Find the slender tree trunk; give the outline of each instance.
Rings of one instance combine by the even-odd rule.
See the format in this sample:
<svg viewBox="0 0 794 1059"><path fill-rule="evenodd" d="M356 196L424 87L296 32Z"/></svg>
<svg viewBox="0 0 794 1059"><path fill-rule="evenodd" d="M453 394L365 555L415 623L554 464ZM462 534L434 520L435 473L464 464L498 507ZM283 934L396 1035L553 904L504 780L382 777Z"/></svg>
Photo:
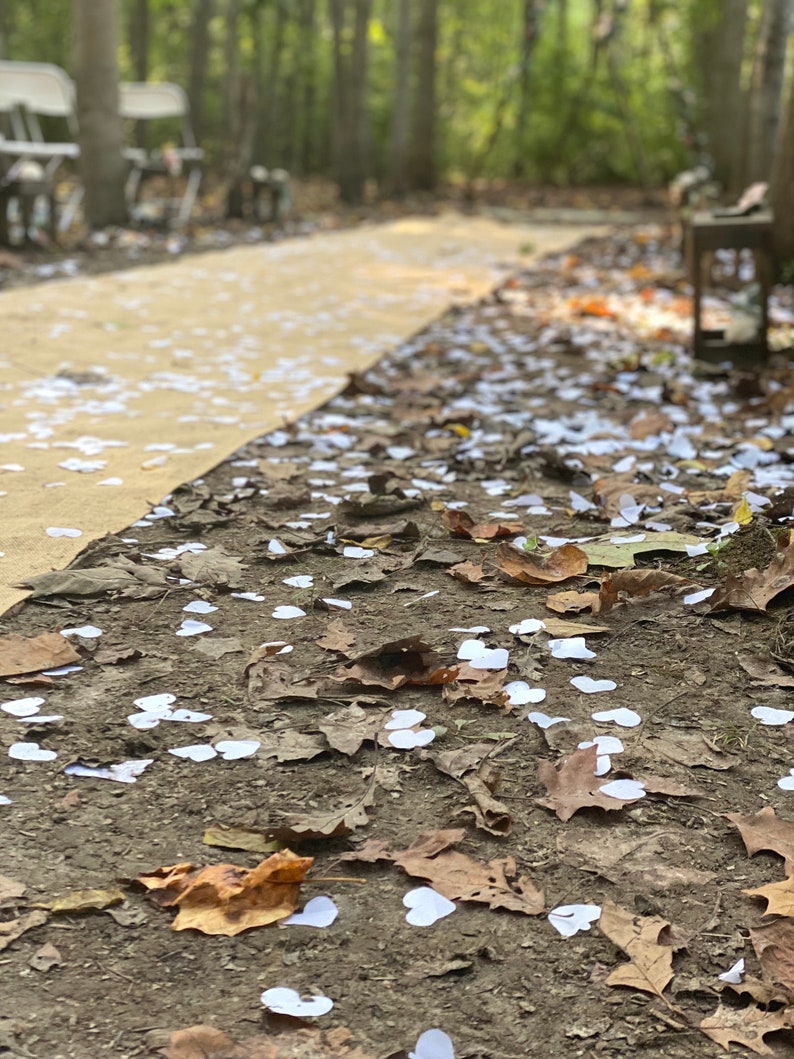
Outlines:
<svg viewBox="0 0 794 1059"><path fill-rule="evenodd" d="M773 167L770 195L771 204L775 219L774 231L775 253L779 265L790 265L794 260L794 210L791 205L794 201L794 78L791 83L780 140Z"/></svg>
<svg viewBox="0 0 794 1059"><path fill-rule="evenodd" d="M366 142L366 94L368 29L371 10L371 0L336 0L329 0L333 34L334 68L334 162L342 202L355 205L363 201L366 172L365 152ZM346 16L353 7L353 27L351 32Z"/></svg>
<svg viewBox="0 0 794 1059"><path fill-rule="evenodd" d="M72 11L74 42L74 63L79 131L81 177L85 193L84 206L86 222L92 228L124 224L127 217L124 189L125 181L125 165L122 157L123 131L119 111L119 74L117 60L119 36L119 6L116 0L72 0Z"/></svg>
<svg viewBox="0 0 794 1059"><path fill-rule="evenodd" d="M209 33L209 25L213 10L213 0L195 0L191 37L191 50L188 94L191 110L191 119L196 141L200 143L204 133L205 93L210 44Z"/></svg>
<svg viewBox="0 0 794 1059"><path fill-rule="evenodd" d="M410 114L410 90L411 0L399 0L395 63L395 83L393 107L392 136L390 168L390 190L393 195L400 196L405 195L407 178L407 161Z"/></svg>
<svg viewBox="0 0 794 1059"><path fill-rule="evenodd" d="M744 53L744 41L747 22L748 0L718 0L719 19L705 35L703 51L706 95L705 104L706 129L716 178L729 190L736 191L741 182L743 136L741 126L744 111L741 81L741 70Z"/></svg>
<svg viewBox="0 0 794 1059"><path fill-rule="evenodd" d="M303 66L301 78L302 106L303 115L300 160L301 171L305 174L312 170L316 162L316 150L315 107L317 87L316 81L315 40L316 0L303 0L300 13L300 54L303 60Z"/></svg>
<svg viewBox="0 0 794 1059"><path fill-rule="evenodd" d="M129 21L129 39L134 79L140 82L144 82L148 80L150 23L149 14L149 0L134 0ZM146 122L138 122L135 132L136 143L139 148L148 149L148 128Z"/></svg>
<svg viewBox="0 0 794 1059"><path fill-rule="evenodd" d="M787 47L794 4L791 0L764 0L754 57L748 111L747 151L744 183L769 179L779 129Z"/></svg>
<svg viewBox="0 0 794 1059"><path fill-rule="evenodd" d="M264 120L261 131L263 154L270 166L284 164L281 154L283 147L279 133L283 127L279 121L280 111L279 102L280 98L282 61L284 50L284 41L287 19L285 5L278 3L275 9L275 25L272 35L272 43L267 64L266 85L264 91Z"/></svg>
<svg viewBox="0 0 794 1059"><path fill-rule="evenodd" d="M525 176L527 159L527 131L530 109L530 97L532 62L539 33L541 17L545 6L545 0L524 0L523 7L522 34L520 60L519 93L519 106L516 124L515 141L517 152L513 166L514 176L519 177Z"/></svg>
<svg viewBox="0 0 794 1059"><path fill-rule="evenodd" d="M239 28L240 0L227 0L226 7L224 51L224 65L223 106L224 131L227 137L234 121L234 109L238 91L239 63Z"/></svg>
<svg viewBox="0 0 794 1059"><path fill-rule="evenodd" d="M413 184L419 190L434 190L437 181L436 158L436 58L438 39L438 0L421 0L418 34L418 67L412 167Z"/></svg>

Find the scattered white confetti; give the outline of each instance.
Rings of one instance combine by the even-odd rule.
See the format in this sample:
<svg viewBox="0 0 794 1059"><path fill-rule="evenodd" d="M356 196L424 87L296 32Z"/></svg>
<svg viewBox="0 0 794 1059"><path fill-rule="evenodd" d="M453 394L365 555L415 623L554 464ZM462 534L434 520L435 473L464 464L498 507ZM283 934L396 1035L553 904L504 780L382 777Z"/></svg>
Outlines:
<svg viewBox="0 0 794 1059"><path fill-rule="evenodd" d="M405 603L403 607L410 607L421 601L435 596L439 594L440 590L436 589L425 593Z"/></svg>
<svg viewBox="0 0 794 1059"><path fill-rule="evenodd" d="M88 778L103 779L126 783L134 783L147 767L152 764L154 759L137 759L124 762L104 767L91 767L77 763L66 766L63 772L67 775Z"/></svg>
<svg viewBox="0 0 794 1059"><path fill-rule="evenodd" d="M595 745L598 749L599 754L608 755L624 752L624 745L618 737L598 735L593 738L593 740L581 742L577 745L579 749L585 749Z"/></svg>
<svg viewBox="0 0 794 1059"><path fill-rule="evenodd" d="M189 613L208 614L218 610L218 607L204 600L196 600L189 603L183 608L183 612Z"/></svg>
<svg viewBox="0 0 794 1059"><path fill-rule="evenodd" d="M745 962L744 958L740 958L730 969L718 975L718 979L730 984L737 985L743 983L745 972Z"/></svg>
<svg viewBox="0 0 794 1059"><path fill-rule="evenodd" d="M552 717L541 712L530 712L527 716L527 720L544 730L556 724L570 721L570 718L560 716Z"/></svg>
<svg viewBox="0 0 794 1059"><path fill-rule="evenodd" d="M630 536L617 536L610 538L610 543L616 545L630 544L643 542L646 538L646 534L641 533Z"/></svg>
<svg viewBox="0 0 794 1059"><path fill-rule="evenodd" d="M85 460L78 457L71 457L58 464L60 468L79 473L90 473L104 469L107 461L101 460Z"/></svg>
<svg viewBox="0 0 794 1059"><path fill-rule="evenodd" d="M751 715L765 725L772 726L782 726L794 720L794 712L772 708L761 705L757 705L751 709Z"/></svg>
<svg viewBox="0 0 794 1059"><path fill-rule="evenodd" d="M268 552L272 554L278 554L280 555L287 554L287 549L278 539L274 538L269 541L268 548Z"/></svg>
<svg viewBox="0 0 794 1059"><path fill-rule="evenodd" d="M275 608L271 616L276 619L285 620L302 617L306 616L306 612L299 607L288 605L280 605Z"/></svg>
<svg viewBox="0 0 794 1059"><path fill-rule="evenodd" d="M343 550L343 555L345 558L356 559L365 559L372 558L375 554L374 550L358 546L346 545Z"/></svg>
<svg viewBox="0 0 794 1059"><path fill-rule="evenodd" d="M63 537L68 538L78 538L82 536L83 531L75 528L55 527L48 527L46 530L46 534L52 538L59 538Z"/></svg>
<svg viewBox="0 0 794 1059"><path fill-rule="evenodd" d="M319 1016L326 1014L333 1008L334 1004L330 998L320 995L314 995L307 999L303 999L295 990L285 987L275 987L265 991L260 995L261 1003L267 1008L277 1014L288 1015L299 1018Z"/></svg>
<svg viewBox="0 0 794 1059"><path fill-rule="evenodd" d="M169 753L175 756L195 762L202 762L210 760L217 756L217 752L210 744L195 744L182 747L174 748L169 749Z"/></svg>
<svg viewBox="0 0 794 1059"><path fill-rule="evenodd" d="M777 781L777 786L783 790L794 790L794 769L791 769L789 775L783 777Z"/></svg>
<svg viewBox="0 0 794 1059"><path fill-rule="evenodd" d="M119 477L110 477L97 483L97 485L102 486L115 487L122 486L124 483L123 479Z"/></svg>
<svg viewBox="0 0 794 1059"><path fill-rule="evenodd" d="M428 886L423 886L410 890L403 898L403 905L410 910L406 916L406 921L413 926L430 926L440 919L446 917L456 910L456 905L451 901Z"/></svg>
<svg viewBox="0 0 794 1059"><path fill-rule="evenodd" d="M176 700L176 696L169 693L158 693L158 694L140 697L134 700L134 704L142 710L150 712L165 712Z"/></svg>
<svg viewBox="0 0 794 1059"><path fill-rule="evenodd" d="M78 627L68 628L61 630L61 635L65 637L76 636L91 639L100 637L103 634L101 629L92 625L85 625Z"/></svg>
<svg viewBox="0 0 794 1059"><path fill-rule="evenodd" d="M584 637L571 637L569 638L550 639L547 645L553 658L583 660L597 657L596 653L587 648Z"/></svg>
<svg viewBox="0 0 794 1059"><path fill-rule="evenodd" d="M0 704L0 709L9 714L18 718L23 718L37 714L44 703L46 699L39 697L30 697L16 700L10 700Z"/></svg>
<svg viewBox="0 0 794 1059"><path fill-rule="evenodd" d="M231 761L245 758L253 756L261 745L261 742L254 740L222 740L214 744L216 751L222 756L223 760Z"/></svg>
<svg viewBox="0 0 794 1059"><path fill-rule="evenodd" d="M548 913L548 919L551 925L564 937L570 937L580 932L589 930L592 924L598 921L601 915L601 907L597 905L584 904L560 905Z"/></svg>
<svg viewBox="0 0 794 1059"><path fill-rule="evenodd" d="M137 714L128 715L127 720L135 729L141 731L153 729L158 726L161 720L166 718L170 713L170 711L160 712L157 713L144 711Z"/></svg>
<svg viewBox="0 0 794 1059"><path fill-rule="evenodd" d="M707 542L703 542L694 546L689 544L685 545L686 553L688 557L694 557L707 554Z"/></svg>
<svg viewBox="0 0 794 1059"><path fill-rule="evenodd" d="M328 606L335 609L351 610L353 605L351 601L331 598L323 598L322 601Z"/></svg>
<svg viewBox="0 0 794 1059"><path fill-rule="evenodd" d="M504 686L504 690L507 694L510 705L517 706L528 704L536 704L544 701L546 694L545 689L535 688L530 688L527 682L518 680L511 682Z"/></svg>
<svg viewBox="0 0 794 1059"><path fill-rule="evenodd" d="M295 648L291 645L283 641L273 641L259 645L259 650L264 650L266 655L285 654L292 652Z"/></svg>
<svg viewBox="0 0 794 1059"><path fill-rule="evenodd" d="M264 596L253 592L231 592L231 597L252 602L264 602L265 598Z"/></svg>
<svg viewBox="0 0 794 1059"><path fill-rule="evenodd" d="M212 719L212 715L197 711L193 711L186 709L177 709L158 716L163 720L188 723L200 723Z"/></svg>
<svg viewBox="0 0 794 1059"><path fill-rule="evenodd" d="M451 632L477 634L481 634L490 632L489 627L483 626L474 626L469 628L459 627L454 627L448 630Z"/></svg>
<svg viewBox="0 0 794 1059"><path fill-rule="evenodd" d="M213 627L209 624L191 619L185 619L176 631L176 635L180 637L187 637L202 634L213 631Z"/></svg>
<svg viewBox="0 0 794 1059"><path fill-rule="evenodd" d="M339 911L332 899L326 896L320 896L310 899L301 911L294 913L279 923L281 927L299 925L323 928L330 926L338 917Z"/></svg>
<svg viewBox="0 0 794 1059"><path fill-rule="evenodd" d="M13 744L9 747L8 754L12 759L33 762L43 762L55 760L58 757L57 752L43 748L37 742L19 742Z"/></svg>
<svg viewBox="0 0 794 1059"><path fill-rule="evenodd" d="M688 594L684 596L684 604L689 606L698 604L711 596L715 592L715 588L711 587Z"/></svg>
<svg viewBox="0 0 794 1059"><path fill-rule="evenodd" d="M82 671L83 667L79 665L68 665L64 666L42 671L43 676L58 677L68 675L77 672Z"/></svg>
<svg viewBox="0 0 794 1059"><path fill-rule="evenodd" d="M432 1028L421 1034L413 1051L409 1053L409 1059L455 1059L454 1050L451 1038L443 1031L437 1028Z"/></svg>
<svg viewBox="0 0 794 1059"><path fill-rule="evenodd" d="M306 589L313 587L314 581L312 575L297 575L283 579L283 583L295 588Z"/></svg>
<svg viewBox="0 0 794 1059"><path fill-rule="evenodd" d="M633 800L645 797L644 785L639 781L631 779L617 779L598 788L601 793L618 800Z"/></svg>
<svg viewBox="0 0 794 1059"><path fill-rule="evenodd" d="M8 797L4 795L0 795L0 805L9 805L13 804L12 800Z"/></svg>
<svg viewBox="0 0 794 1059"><path fill-rule="evenodd" d="M470 667L475 669L494 670L503 670L507 668L509 663L509 653L505 648L488 649L486 648L479 654L469 660Z"/></svg>
<svg viewBox="0 0 794 1059"><path fill-rule="evenodd" d="M641 723L641 716L634 711L627 708L622 707L610 710L602 711L591 714L592 719L599 722L608 722L612 721L622 727L630 728L635 727Z"/></svg>
<svg viewBox="0 0 794 1059"><path fill-rule="evenodd" d="M416 730L408 729L398 731L390 732L388 738L389 742L394 748L401 749L413 749L419 747L426 746L434 740L435 736L435 732L431 729L420 729Z"/></svg>
<svg viewBox="0 0 794 1059"><path fill-rule="evenodd" d="M542 620L531 618L527 618L509 627L509 632L517 636L532 635L547 628Z"/></svg>
<svg viewBox="0 0 794 1059"><path fill-rule="evenodd" d="M595 680L587 676L582 675L571 678L570 683L581 692L587 694L593 694L612 691L616 689L617 685L614 681L607 679Z"/></svg>
<svg viewBox="0 0 794 1059"><path fill-rule="evenodd" d="M396 710L392 712L391 719L383 726L387 731L391 731L410 728L420 723L426 719L426 714L414 709L409 710Z"/></svg>

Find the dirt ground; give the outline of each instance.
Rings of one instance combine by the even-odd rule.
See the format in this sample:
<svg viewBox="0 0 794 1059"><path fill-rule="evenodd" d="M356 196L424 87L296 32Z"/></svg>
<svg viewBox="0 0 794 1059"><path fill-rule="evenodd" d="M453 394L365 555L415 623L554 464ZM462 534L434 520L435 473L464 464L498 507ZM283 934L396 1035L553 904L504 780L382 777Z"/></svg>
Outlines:
<svg viewBox="0 0 794 1059"><path fill-rule="evenodd" d="M770 564L784 544L792 500L741 512L741 496L776 496L790 479L792 373L780 359L758 374L693 367L683 348L689 318L678 261L652 231L626 231L529 269L481 303L449 314L388 357L337 399L300 422L244 448L204 478L177 491L152 518L90 547L71 572L127 561L169 581L80 597L80 577L29 602L3 621L2 636L95 626L102 635L69 635L83 668L70 674L0 681L1 702L39 695L48 724L0 713L3 746L28 741L58 753L54 761L5 760L0 781L5 840L0 886L3 926L38 910L42 919L0 953L0 1054L48 1059L284 1055L378 1057L404 1054L432 1026L449 1034L457 1057L717 1056L723 1048L699 1027L723 1004L716 1035L791 1055L788 1011L794 985L790 954L776 934L765 951L757 928L791 923L742 891L785 880L781 856L766 851L750 859L730 813L753 814L767 806L794 820L793 793L776 786L794 765L790 725L764 725L749 713L755 704L784 710L791 702L790 594L771 596L767 609L710 609L683 596ZM136 877L181 862L254 866L268 854L239 848L293 821L288 848L315 859L300 899L328 894L340 911L328 929L272 924L229 937L169 929L174 911L153 904ZM508 575L509 561L554 566L565 539L665 533L708 540L734 519L742 526L704 556L661 550L637 553L636 568L688 580L619 581L617 569L591 560L574 575L531 586ZM429 879L374 856L405 850L424 833L455 829L456 850L487 867L452 914L425 928L407 924L403 895ZM609 774L646 783L634 800L588 794L566 820L580 786L550 799L550 772L596 735L622 739ZM309 1036L267 1020L259 994L276 985L333 999ZM628 934L596 925L566 938L547 919L550 909L571 903L623 908ZM577 623L595 657L579 661L553 656L547 631L514 635L508 627L529 618ZM133 728L136 698L165 693L208 720ZM383 726L394 710L421 710L436 736L424 749L394 749ZM259 741L255 754L236 760L182 760L168 750L224 739ZM218 1028L241 1047L176 1051L170 1033L199 1023ZM68 764L107 765L152 759L134 784L65 775ZM120 890L112 907L70 913L43 908L73 890ZM469 638L510 652L506 669L460 668L459 648ZM539 705L510 704L502 685L522 680L547 694ZM202 840L216 824L249 830L223 850ZM640 715L634 728L591 719L592 712L624 707ZM743 956L752 986L728 985L716 977ZM581 675L615 682L615 689L586 694L570 684ZM668 985L647 961L662 948L673 967ZM526 718L533 710L568 719L546 729ZM190 542L207 546L201 563L173 550ZM202 634L176 636L186 618L212 626ZM640 971L625 986L607 980L626 965ZM284 640L293 651L269 655L259 645ZM299 607L304 617L274 618L283 606ZM301 575L313 580L305 589L284 582ZM184 613L196 600L218 609ZM438 879L440 893L466 882Z"/></svg>

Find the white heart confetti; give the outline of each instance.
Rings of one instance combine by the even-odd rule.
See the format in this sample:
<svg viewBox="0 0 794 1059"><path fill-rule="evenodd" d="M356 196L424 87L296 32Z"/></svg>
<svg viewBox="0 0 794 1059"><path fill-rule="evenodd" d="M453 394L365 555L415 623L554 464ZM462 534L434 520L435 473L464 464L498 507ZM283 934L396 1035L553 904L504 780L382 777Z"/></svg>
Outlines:
<svg viewBox="0 0 794 1059"><path fill-rule="evenodd" d="M602 711L591 714L592 719L599 722L608 722L612 721L622 727L630 728L638 726L643 719L634 711L623 707L610 710Z"/></svg>
<svg viewBox="0 0 794 1059"><path fill-rule="evenodd" d="M351 559L365 559L372 558L375 554L374 550L357 546L348 545L343 548L343 557Z"/></svg>
<svg viewBox="0 0 794 1059"><path fill-rule="evenodd" d="M44 704L46 699L39 697L26 698L8 701L0 704L0 709L7 713L19 718L27 717L39 713L40 706Z"/></svg>
<svg viewBox="0 0 794 1059"><path fill-rule="evenodd" d="M176 635L180 637L185 637L198 635L213 631L213 627L209 624L191 619L185 619L176 631Z"/></svg>
<svg viewBox="0 0 794 1059"><path fill-rule="evenodd" d="M558 716L554 718L541 712L532 712L527 715L527 720L544 730L556 724L570 721L570 718Z"/></svg>
<svg viewBox="0 0 794 1059"><path fill-rule="evenodd" d="M588 694L607 692L615 690L617 686L615 682L609 679L595 680L587 676L577 676L571 679L570 683L581 692Z"/></svg>
<svg viewBox="0 0 794 1059"><path fill-rule="evenodd" d="M104 767L96 767L86 766L78 763L67 766L63 771L67 775L88 778L103 779L133 784L146 768L153 763L153 759L137 759L124 762Z"/></svg>
<svg viewBox="0 0 794 1059"><path fill-rule="evenodd" d="M252 602L264 602L265 598L264 596L254 592L231 592L231 597Z"/></svg>
<svg viewBox="0 0 794 1059"><path fill-rule="evenodd" d="M538 619L528 618L510 626L509 631L513 634L519 636L532 635L546 628L545 623Z"/></svg>
<svg viewBox="0 0 794 1059"><path fill-rule="evenodd" d="M421 1034L413 1051L409 1053L409 1059L455 1059L454 1050L451 1038L443 1031L437 1028L432 1028Z"/></svg>
<svg viewBox="0 0 794 1059"><path fill-rule="evenodd" d="M204 600L195 600L183 607L183 612L190 613L207 614L218 610L218 607Z"/></svg>
<svg viewBox="0 0 794 1059"><path fill-rule="evenodd" d="M730 969L718 975L718 979L730 984L737 985L743 983L745 972L745 960L741 957Z"/></svg>
<svg viewBox="0 0 794 1059"><path fill-rule="evenodd" d="M420 723L426 719L426 713L413 709L411 710L396 710L392 712L391 719L383 726L386 730L391 731L410 728Z"/></svg>
<svg viewBox="0 0 794 1059"><path fill-rule="evenodd" d="M644 785L639 781L628 779L619 779L598 787L600 792L610 797L620 800L633 800L645 797Z"/></svg>
<svg viewBox="0 0 794 1059"><path fill-rule="evenodd" d="M456 910L456 905L451 901L428 886L422 886L409 891L403 898L403 905L410 910L406 916L406 921L410 924L416 926L430 926L440 919L446 917Z"/></svg>
<svg viewBox="0 0 794 1059"><path fill-rule="evenodd" d="M474 669L493 670L502 670L506 669L509 663L509 653L506 649L500 648L494 649L486 649L480 654L469 660L470 667Z"/></svg>
<svg viewBox="0 0 794 1059"><path fill-rule="evenodd" d="M268 548L268 552L272 554L281 554L279 555L287 554L287 550L283 544L279 540L274 538L269 541Z"/></svg>
<svg viewBox="0 0 794 1059"><path fill-rule="evenodd" d="M325 928L331 925L337 919L339 912L334 902L328 896L319 896L309 900L301 911L293 914L280 922L280 926L300 925Z"/></svg>
<svg viewBox="0 0 794 1059"><path fill-rule="evenodd" d="M42 670L42 674L46 676L57 677L68 675L72 673L82 671L83 667L78 665L68 665L46 670Z"/></svg>
<svg viewBox="0 0 794 1059"><path fill-rule="evenodd" d="M782 726L794 720L794 712L786 710L777 709L760 705L757 705L751 709L751 715L765 725L772 726Z"/></svg>
<svg viewBox="0 0 794 1059"><path fill-rule="evenodd" d="M168 752L175 756L195 762L202 762L210 760L218 756L216 751L210 744L197 744L176 748L171 748Z"/></svg>
<svg viewBox="0 0 794 1059"><path fill-rule="evenodd" d="M624 747L622 742L618 737L598 735L594 737L592 741L579 742L578 749L585 749L592 746L596 746L600 754L608 755L624 752Z"/></svg>
<svg viewBox="0 0 794 1059"><path fill-rule="evenodd" d="M353 605L352 602L345 600L330 598L323 598L322 601L328 606L335 609L351 610Z"/></svg>
<svg viewBox="0 0 794 1059"><path fill-rule="evenodd" d="M288 605L280 605L275 608L271 616L276 619L285 620L302 617L306 616L306 612L299 607Z"/></svg>
<svg viewBox="0 0 794 1059"><path fill-rule="evenodd" d="M794 769L791 769L789 775L782 778L777 781L777 786L783 790L794 790Z"/></svg>
<svg viewBox="0 0 794 1059"><path fill-rule="evenodd" d="M514 706L529 704L536 704L542 702L546 696L546 690L538 688L532 688L524 681L512 681L504 686L504 690L507 694L509 703Z"/></svg>
<svg viewBox="0 0 794 1059"><path fill-rule="evenodd" d="M478 634L487 633L490 631L489 627L483 626L474 626L469 628L459 627L454 627L448 630L451 632L465 633Z"/></svg>
<svg viewBox="0 0 794 1059"><path fill-rule="evenodd" d="M61 635L65 637L76 636L91 639L100 637L103 634L101 629L92 625L85 625L79 627L69 628L61 630Z"/></svg>
<svg viewBox="0 0 794 1059"><path fill-rule="evenodd" d="M547 645L553 658L583 660L597 657L596 653L587 648L584 637L550 639Z"/></svg>
<svg viewBox="0 0 794 1059"><path fill-rule="evenodd" d="M141 697L134 700L134 705L138 706L141 710L154 713L167 711L176 700L176 696L169 693L160 693L158 694Z"/></svg>
<svg viewBox="0 0 794 1059"><path fill-rule="evenodd" d="M20 742L11 744L8 751L9 757L16 760L34 762L42 762L55 760L58 757L57 752L43 748L38 743L32 742Z"/></svg>
<svg viewBox="0 0 794 1059"><path fill-rule="evenodd" d="M230 761L237 760L253 756L261 745L261 742L254 740L222 740L214 744L217 752L222 756L223 760Z"/></svg>
<svg viewBox="0 0 794 1059"><path fill-rule="evenodd" d="M275 1013L297 1017L309 1017L320 1016L329 1012L335 1006L330 998L320 995L314 995L307 999L303 999L295 990L285 987L276 987L264 991L261 995L261 1003L267 1008Z"/></svg>
<svg viewBox="0 0 794 1059"><path fill-rule="evenodd" d="M297 575L283 579L283 583L295 588L306 589L313 587L313 577L310 575Z"/></svg>
<svg viewBox="0 0 794 1059"><path fill-rule="evenodd" d="M435 737L435 732L431 729L420 729L416 731L408 729L392 732L388 736L389 743L394 747L398 749L412 749L428 745Z"/></svg>
<svg viewBox="0 0 794 1059"><path fill-rule="evenodd" d="M211 714L185 709L176 709L178 710L169 711L161 715L161 719L175 722L198 723L213 719Z"/></svg>
<svg viewBox="0 0 794 1059"><path fill-rule="evenodd" d="M713 587L697 591L684 596L684 604L690 606L695 605L709 598L714 593L716 589Z"/></svg>
<svg viewBox="0 0 794 1059"><path fill-rule="evenodd" d="M52 538L59 538L63 537L68 538L77 538L81 536L83 531L75 528L52 527L48 527L46 531L47 535Z"/></svg>
<svg viewBox="0 0 794 1059"><path fill-rule="evenodd" d="M597 905L581 904L559 906L549 912L548 919L551 925L563 936L570 937L581 931L589 930L592 924L598 921L601 915L601 907Z"/></svg>

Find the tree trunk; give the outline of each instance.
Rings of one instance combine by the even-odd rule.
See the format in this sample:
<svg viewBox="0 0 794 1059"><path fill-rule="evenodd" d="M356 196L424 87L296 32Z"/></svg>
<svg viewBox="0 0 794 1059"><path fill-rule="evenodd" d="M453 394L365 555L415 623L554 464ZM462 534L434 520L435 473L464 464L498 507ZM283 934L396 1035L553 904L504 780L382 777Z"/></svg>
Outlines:
<svg viewBox="0 0 794 1059"><path fill-rule="evenodd" d="M366 171L366 89L368 28L372 0L352 0L354 25L351 33L347 17L351 4L346 0L329 0L333 34L334 72L334 159L341 200L347 204L354 205L363 202Z"/></svg>
<svg viewBox="0 0 794 1059"><path fill-rule="evenodd" d="M196 140L200 143L204 133L204 108L207 71L210 45L209 26L213 11L213 0L195 0L191 37L192 38L188 94L191 111L191 121Z"/></svg>
<svg viewBox="0 0 794 1059"><path fill-rule="evenodd" d="M122 157L123 132L119 109L119 76L117 58L119 35L119 6L116 0L72 0L74 44L74 63L79 131L81 177L84 189L84 209L86 222L92 228L125 224L127 217L124 189L125 181L125 164Z"/></svg>
<svg viewBox="0 0 794 1059"><path fill-rule="evenodd" d="M744 40L747 21L748 0L718 0L718 19L705 35L702 50L706 91L705 108L706 130L716 178L730 191L735 192L741 183L743 137L741 127L744 110L741 83L741 69L744 53Z"/></svg>
<svg viewBox="0 0 794 1059"><path fill-rule="evenodd" d="M530 97L532 62L539 33L541 17L546 0L524 0L519 83L519 106L515 133L516 155L513 167L515 177L523 177L526 172L527 150L527 130L530 108Z"/></svg>
<svg viewBox="0 0 794 1059"><path fill-rule="evenodd" d="M224 135L228 138L235 119L234 111L238 90L239 64L239 28L240 0L227 0L226 7L224 51L223 117L224 121Z"/></svg>
<svg viewBox="0 0 794 1059"><path fill-rule="evenodd" d="M780 141L774 162L770 194L770 200L775 219L774 230L775 254L779 265L790 265L794 260L794 190L794 80L792 80Z"/></svg>
<svg viewBox="0 0 794 1059"><path fill-rule="evenodd" d="M303 118L300 157L300 168L304 174L310 172L316 163L315 136L316 65L315 60L315 30L316 0L303 0L300 15L300 52L303 62L303 68L301 78L302 106Z"/></svg>
<svg viewBox="0 0 794 1059"><path fill-rule="evenodd" d="M390 193L396 196L403 196L406 190L407 174L407 160L410 114L410 86L411 0L399 0L396 45L395 80L393 110L390 170Z"/></svg>
<svg viewBox="0 0 794 1059"><path fill-rule="evenodd" d="M787 47L792 17L792 0L764 0L754 57L748 112L747 150L744 183L769 180L779 127Z"/></svg>
<svg viewBox="0 0 794 1059"><path fill-rule="evenodd" d="M129 25L129 40L132 62L133 76L136 81L145 82L148 78L149 56L149 30L150 26L149 11L149 0L135 0L130 14ZM135 136L137 147L148 150L148 127L146 122L136 122Z"/></svg>
<svg viewBox="0 0 794 1059"><path fill-rule="evenodd" d="M412 167L413 185L420 190L434 190L437 181L436 160L436 56L438 40L438 0L421 0L420 14L418 28L418 67Z"/></svg>

